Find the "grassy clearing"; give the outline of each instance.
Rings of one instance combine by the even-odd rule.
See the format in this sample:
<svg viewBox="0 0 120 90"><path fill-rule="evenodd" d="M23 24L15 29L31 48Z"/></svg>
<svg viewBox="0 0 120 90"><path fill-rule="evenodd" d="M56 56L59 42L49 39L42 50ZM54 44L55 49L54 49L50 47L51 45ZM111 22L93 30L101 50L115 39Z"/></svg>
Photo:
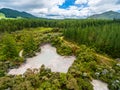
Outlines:
<svg viewBox="0 0 120 90"><path fill-rule="evenodd" d="M2 13L0 13L0 19L6 18L4 14Z"/></svg>
<svg viewBox="0 0 120 90"><path fill-rule="evenodd" d="M48 31L48 32L53 30L54 29L49 27L47 28L43 27L40 27L36 28L29 28L23 29L23 31L30 32L30 31L35 32L39 32L37 33L41 32L45 32Z"/></svg>

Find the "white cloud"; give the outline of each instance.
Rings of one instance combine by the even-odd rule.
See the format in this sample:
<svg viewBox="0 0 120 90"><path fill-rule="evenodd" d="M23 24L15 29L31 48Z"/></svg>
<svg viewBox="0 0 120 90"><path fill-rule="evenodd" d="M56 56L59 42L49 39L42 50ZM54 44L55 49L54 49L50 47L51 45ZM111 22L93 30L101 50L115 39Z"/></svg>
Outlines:
<svg viewBox="0 0 120 90"><path fill-rule="evenodd" d="M88 0L88 5L92 6L96 6L98 4L102 4L100 2L103 0ZM104 3L104 2L103 1L103 3Z"/></svg>
<svg viewBox="0 0 120 90"><path fill-rule="evenodd" d="M88 2L88 0L76 0L75 3L76 4L84 4Z"/></svg>
<svg viewBox="0 0 120 90"><path fill-rule="evenodd" d="M63 17L67 18L71 18L69 17L76 18L85 17L93 14L100 13L111 10L115 11L120 10L120 1L118 0L77 0L75 1L75 5L69 6L67 9L59 8L59 5L61 5L66 1L64 0L18 0L20 1L14 0L0 0L0 8L6 7L22 11L26 11L33 14L34 15L36 15L42 17L46 17L48 16L52 18L52 17L55 18L65 18ZM87 4L87 6L84 6L84 4ZM80 6L76 6L76 4L78 5ZM49 16L52 15L54 16Z"/></svg>
<svg viewBox="0 0 120 90"><path fill-rule="evenodd" d="M50 8L57 5L61 5L66 1L64 0L18 0L20 1L14 0L6 0L4 1L0 1L0 5L1 5L14 8L19 9L26 9L33 8L31 9L38 8L47 8L45 7Z"/></svg>
<svg viewBox="0 0 120 90"><path fill-rule="evenodd" d="M110 1L106 0L88 0L88 5L91 11L91 12L96 13L102 13L106 11L112 10L115 11L120 10L120 4L116 4L116 2L119 0L108 0Z"/></svg>

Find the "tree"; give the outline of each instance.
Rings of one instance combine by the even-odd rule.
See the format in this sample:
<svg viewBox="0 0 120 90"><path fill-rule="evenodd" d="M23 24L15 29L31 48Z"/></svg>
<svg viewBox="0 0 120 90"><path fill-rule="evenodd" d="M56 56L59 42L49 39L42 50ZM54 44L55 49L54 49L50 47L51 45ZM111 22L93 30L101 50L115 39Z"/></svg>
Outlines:
<svg viewBox="0 0 120 90"><path fill-rule="evenodd" d="M28 34L30 35L26 36L23 47L24 50L26 55L32 56L36 53L33 52L37 49L37 46L35 42L34 38L32 34Z"/></svg>
<svg viewBox="0 0 120 90"><path fill-rule="evenodd" d="M12 60L16 58L17 56L18 58L18 52L16 43L14 38L9 34L5 33L2 39L2 47L1 51L4 58L2 59L7 60L11 60L12 58Z"/></svg>

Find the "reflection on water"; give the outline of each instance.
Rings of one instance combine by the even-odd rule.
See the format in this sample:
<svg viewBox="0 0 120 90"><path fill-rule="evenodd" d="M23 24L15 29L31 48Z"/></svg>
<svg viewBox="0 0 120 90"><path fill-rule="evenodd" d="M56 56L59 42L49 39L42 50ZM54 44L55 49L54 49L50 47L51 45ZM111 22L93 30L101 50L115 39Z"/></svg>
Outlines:
<svg viewBox="0 0 120 90"><path fill-rule="evenodd" d="M31 58L27 58L27 59L26 63L22 65L17 69L12 69L7 73L9 74L16 75L23 74L28 68L32 69L36 68L39 69L43 63L46 67L51 68L52 71L55 72L62 72L67 73L67 72L69 68L72 64L74 62L75 58L74 56L61 56L56 53L56 48L53 47L49 44L45 44L47 45L41 46L41 52L36 54L38 55L36 56Z"/></svg>

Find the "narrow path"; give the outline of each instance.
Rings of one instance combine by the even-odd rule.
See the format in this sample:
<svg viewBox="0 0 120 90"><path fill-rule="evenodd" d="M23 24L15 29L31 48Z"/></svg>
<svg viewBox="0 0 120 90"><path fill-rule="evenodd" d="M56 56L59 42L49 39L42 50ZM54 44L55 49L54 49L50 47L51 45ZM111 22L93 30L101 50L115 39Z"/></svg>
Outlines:
<svg viewBox="0 0 120 90"><path fill-rule="evenodd" d="M23 51L22 49L19 53L19 57L23 57Z"/></svg>

